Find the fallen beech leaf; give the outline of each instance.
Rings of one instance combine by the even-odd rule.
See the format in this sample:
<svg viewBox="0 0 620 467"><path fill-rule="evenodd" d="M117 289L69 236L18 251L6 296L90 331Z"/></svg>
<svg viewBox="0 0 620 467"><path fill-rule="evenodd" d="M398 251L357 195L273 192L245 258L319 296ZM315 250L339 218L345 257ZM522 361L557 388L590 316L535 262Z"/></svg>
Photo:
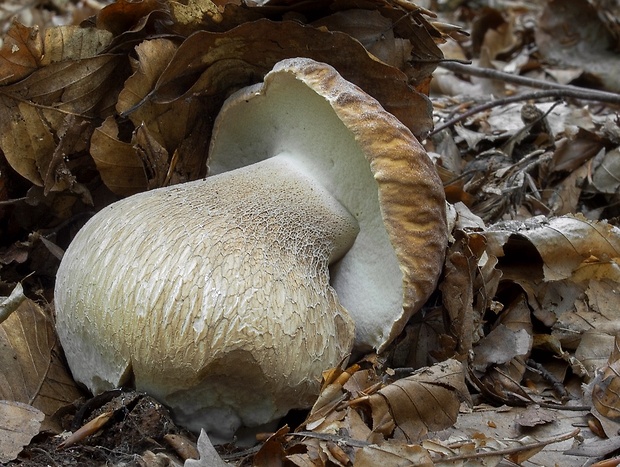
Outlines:
<svg viewBox="0 0 620 467"><path fill-rule="evenodd" d="M135 141L134 148L141 160L147 177L147 185L148 189L158 188L164 186L167 176L169 167L168 158L168 154L166 150L149 131L145 125L141 125L135 133Z"/></svg>
<svg viewBox="0 0 620 467"><path fill-rule="evenodd" d="M328 63L336 68L345 79L359 86L376 99L390 112L396 116L418 136L426 133L432 126L429 100L409 86L404 73L371 57L361 44L345 33L324 31L290 21L278 22L260 20L246 23L224 33L200 31L187 38L178 49L174 57L159 79L153 91L153 98L161 103L203 94L211 95L230 92L235 88L256 82L280 59L301 56Z"/></svg>
<svg viewBox="0 0 620 467"><path fill-rule="evenodd" d="M394 467L414 465L421 467L431 467L435 465L432 460L427 450L420 446L390 441L385 441L380 444L364 447L357 452L355 458L355 467L374 467L378 466L385 467Z"/></svg>
<svg viewBox="0 0 620 467"><path fill-rule="evenodd" d="M580 214L575 214L548 219L541 216L535 217L524 222L510 221L499 223L489 227L486 237L489 245L487 251L499 257L504 256L507 249L512 247L511 242L518 246L518 240L527 240L535 247L543 261L543 272L545 281L556 281L569 278L581 266L589 262L594 258L600 261L608 261L614 258L620 257L620 229L604 221L598 222L589 220Z"/></svg>
<svg viewBox="0 0 620 467"><path fill-rule="evenodd" d="M599 13L600 8L585 0L553 0L547 3L535 30L537 43L541 54L544 59L553 63L560 64L564 67L578 67L592 79L596 79L609 91L616 92L620 91L620 84L617 71L620 60L614 50L616 39L612 33L607 29L601 19L603 15Z"/></svg>
<svg viewBox="0 0 620 467"><path fill-rule="evenodd" d="M9 462L15 459L22 450L24 446L28 445L33 437L39 433L41 424L45 416L41 411L27 404L12 401L0 400L0 463Z"/></svg>
<svg viewBox="0 0 620 467"><path fill-rule="evenodd" d="M620 189L620 148L616 148L607 152L600 164L596 168L592 177L592 183L597 190L603 193L612 194L617 193Z"/></svg>
<svg viewBox="0 0 620 467"><path fill-rule="evenodd" d="M123 88L118 97L118 102L115 109L120 113L136 113L129 111L135 106L151 92L160 76L167 66L174 55L178 47L172 41L165 39L145 40L134 48L138 58L134 65L135 71L126 81ZM143 119L139 119L136 124L138 126Z"/></svg>
<svg viewBox="0 0 620 467"><path fill-rule="evenodd" d="M144 18L154 11L161 10L165 10L166 6L165 1L161 0L118 0L101 9L97 15L96 20L96 24L98 28L110 31L116 36L122 33L139 27Z"/></svg>
<svg viewBox="0 0 620 467"><path fill-rule="evenodd" d="M460 362L451 359L444 362L416 371L412 376L398 380L379 390L377 394L370 396L366 399L373 414L373 421L379 421L379 428L383 434L389 435L387 429L390 425L389 420L393 419L394 429L394 438L409 442L416 442L423 438L428 432L437 431L453 425L457 417L461 401L469 399L469 393L465 385L463 368Z"/></svg>
<svg viewBox="0 0 620 467"><path fill-rule="evenodd" d="M458 343L456 350L460 355L466 356L472 350L473 344L480 334L479 330L489 297L495 294L493 290L486 291L484 286L475 288L474 284L481 282L476 276L481 270L479 264L484 253L485 239L481 234L458 230L453 232L455 240L449 249L446 257L444 278L439 286L443 299L443 304L448 313L451 333ZM489 285L499 282L499 275L497 281L489 281ZM478 300L473 299L477 294L481 294ZM478 307L474 308L475 300ZM491 271L495 265L491 264ZM487 255L487 261L491 259Z"/></svg>
<svg viewBox="0 0 620 467"><path fill-rule="evenodd" d="M209 17L214 23L220 23L223 19L221 9L214 3L209 0L189 0L185 4L174 1L169 2L171 13L175 24L175 28L182 31L186 29L190 31L193 26L202 21L205 16Z"/></svg>
<svg viewBox="0 0 620 467"><path fill-rule="evenodd" d="M66 128L67 115L77 115L86 119L108 113L116 101L115 88L123 81L123 74L118 72L118 66L123 62L123 58L115 55L100 55L95 57L81 60L58 62L39 69L20 82L4 87L0 96L0 146L11 166L21 175L36 185L43 187L61 131ZM92 125L83 132L87 134L93 129ZM68 157L72 153L64 153Z"/></svg>
<svg viewBox="0 0 620 467"><path fill-rule="evenodd" d="M474 357L473 366L478 371L483 371L488 367L495 364L504 364L509 362L515 357L529 354L532 344L532 336L527 331L523 329L516 331L511 330L504 325L500 324L484 337L474 349Z"/></svg>
<svg viewBox="0 0 620 467"><path fill-rule="evenodd" d="M609 358L607 366L603 370L603 374L598 377L593 383L592 390L592 401L595 408L599 415L614 422L614 432L610 433L607 428L608 426L600 416L596 416L602 424L608 436L613 436L617 435L617 429L620 424L620 336L616 335L613 349Z"/></svg>
<svg viewBox="0 0 620 467"><path fill-rule="evenodd" d="M53 324L40 307L28 298L0 326L0 383L0 399L28 403L40 410L48 417L52 415L61 407L73 402L80 397L80 392L65 368L60 357Z"/></svg>
<svg viewBox="0 0 620 467"><path fill-rule="evenodd" d="M223 461L213 446L208 436L204 430L201 431L197 444L197 448L201 458L197 460L191 459L186 460L183 467L227 467L230 465Z"/></svg>
<svg viewBox="0 0 620 467"><path fill-rule="evenodd" d="M392 21L376 10L351 9L337 12L311 24L316 27L325 27L332 31L338 31L346 33L357 40L372 54L384 62L402 70L410 55L411 45L408 40L409 49L405 55L397 46L401 43L395 39Z"/></svg>
<svg viewBox="0 0 620 467"><path fill-rule="evenodd" d="M604 369L608 363L610 355L614 349L615 341L614 336L601 331L596 328L583 332L578 348L575 351L574 355L586 369L589 375L595 375L598 369Z"/></svg>
<svg viewBox="0 0 620 467"><path fill-rule="evenodd" d="M27 76L38 68L43 54L43 46L38 27L28 27L16 21L14 21L3 39L3 44L0 50L0 84L4 85L16 82Z"/></svg>
<svg viewBox="0 0 620 467"><path fill-rule="evenodd" d="M118 127L113 117L108 117L98 129L92 134L90 151L103 181L111 191L119 195L130 195L145 190L148 186L143 164L132 144L123 142L118 139Z"/></svg>
<svg viewBox="0 0 620 467"><path fill-rule="evenodd" d="M283 445L285 442L285 435L290 431L288 426L286 425L267 438L253 459L253 467L270 467L283 466L285 461L286 454Z"/></svg>
<svg viewBox="0 0 620 467"><path fill-rule="evenodd" d="M71 26L61 26L45 29L44 44L45 53L41 60L40 66L46 66L52 63L68 60L76 60L94 57L103 51L110 43L113 36L109 31L93 28L88 28L70 25Z"/></svg>
<svg viewBox="0 0 620 467"><path fill-rule="evenodd" d="M604 148L604 143L595 133L579 128L576 134L570 135L570 137L563 138L556 142L556 148L554 152L551 167L552 171L573 171L591 159L595 157L600 150Z"/></svg>

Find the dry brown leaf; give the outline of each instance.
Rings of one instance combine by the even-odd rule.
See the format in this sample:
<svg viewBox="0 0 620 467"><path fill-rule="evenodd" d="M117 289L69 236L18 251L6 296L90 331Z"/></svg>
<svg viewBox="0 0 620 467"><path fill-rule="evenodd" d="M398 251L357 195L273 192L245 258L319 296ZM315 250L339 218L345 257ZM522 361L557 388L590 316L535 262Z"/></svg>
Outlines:
<svg viewBox="0 0 620 467"><path fill-rule="evenodd" d="M620 83L617 71L620 64L620 59L614 50L615 42L613 34L606 28L596 7L586 0L553 0L548 2L535 30L536 34L536 41L540 53L548 62L566 67L578 67L591 80L596 80L610 91L616 92L620 91Z"/></svg>
<svg viewBox="0 0 620 467"><path fill-rule="evenodd" d="M43 53L43 43L37 27L27 27L16 21L15 20L3 40L3 44L0 50L0 84L4 85L16 82L22 79L39 68Z"/></svg>
<svg viewBox="0 0 620 467"><path fill-rule="evenodd" d="M578 128L575 134L572 134L556 142L556 148L554 152L551 167L552 171L573 171L589 160L595 157L604 147L603 141L595 133L585 130L582 128Z"/></svg>
<svg viewBox="0 0 620 467"><path fill-rule="evenodd" d="M39 69L18 83L4 87L0 96L0 146L12 168L35 185L44 186L57 144L57 140L63 138L62 132L66 130L68 116L76 115L87 119L108 113L115 102L115 87L121 83L123 76L116 70L124 59L113 55L101 55L96 57L82 60L58 62ZM63 155L69 158L73 153L84 149L79 145ZM92 125L84 132L86 137L92 129Z"/></svg>
<svg viewBox="0 0 620 467"><path fill-rule="evenodd" d="M134 64L135 69L133 75L127 79L122 90L119 95L116 110L120 113L135 113L131 111L134 106L142 101L153 89L157 81L167 66L177 50L175 43L167 39L155 39L142 42L134 48L137 55L137 60ZM136 125L139 125L143 119L136 121Z"/></svg>
<svg viewBox="0 0 620 467"><path fill-rule="evenodd" d="M60 357L53 324L38 305L30 300L27 300L0 325L0 346L3 350L0 354L0 399L27 403L42 411L48 417L52 416L59 408L71 403L80 397L80 393L75 383L68 373Z"/></svg>
<svg viewBox="0 0 620 467"><path fill-rule="evenodd" d="M604 368L602 374L594 382L592 388L592 402L599 418L605 429L606 425L602 417L614 422L614 431L610 433L607 429L605 430L609 437L617 435L617 429L620 425L620 335L615 337L613 349L609 358L608 363Z"/></svg>
<svg viewBox="0 0 620 467"><path fill-rule="evenodd" d="M374 431L378 431L386 435L391 435L390 429L393 425L394 438L408 442L416 442L426 436L428 432L436 431L449 427L456 421L461 401L469 399L469 393L465 385L462 365L457 361L451 359L429 367L416 371L412 376L398 380L380 389L377 394L365 398L373 413Z"/></svg>
<svg viewBox="0 0 620 467"><path fill-rule="evenodd" d="M592 177L592 182L597 191L603 193L612 194L620 192L620 148L615 148L606 153L599 165L596 168Z"/></svg>
<svg viewBox="0 0 620 467"><path fill-rule="evenodd" d="M489 366L508 363L517 356L523 356L529 354L532 344L532 335L523 329L516 331L511 330L502 324L499 324L481 340L474 349L474 357L473 366L478 371L484 371Z"/></svg>
<svg viewBox="0 0 620 467"><path fill-rule="evenodd" d="M130 143L121 142L118 138L118 127L113 117L108 117L99 128L94 131L91 140L91 147L90 151L103 181L110 190L119 195L130 195L145 190L147 186L147 179L142 161Z"/></svg>
<svg viewBox="0 0 620 467"><path fill-rule="evenodd" d="M259 20L243 24L225 33L197 32L184 41L155 86L153 96L156 101L162 103L189 96L223 94L257 81L281 59L299 56L311 58L334 66L344 78L356 84L378 100L385 108L396 116L417 135L425 134L432 126L429 100L407 85L407 76L399 70L373 59L359 43L346 34L337 32L328 32L289 21L279 23L266 20Z"/></svg>
<svg viewBox="0 0 620 467"><path fill-rule="evenodd" d="M135 132L134 142L133 146L141 160L147 177L147 185L148 189L158 188L164 186L169 172L168 153L166 150L149 131L145 125L141 125Z"/></svg>
<svg viewBox="0 0 620 467"><path fill-rule="evenodd" d="M477 233L469 234L463 231L454 231L455 242L451 245L446 256L444 278L438 287L442 294L443 304L449 316L450 332L458 343L456 350L459 355L466 356L471 350L474 343L479 339L482 316L487 310L474 309L474 293L484 293L484 288L474 289L474 284L479 262L484 252L485 240L483 236ZM486 303L483 299L481 303Z"/></svg>
<svg viewBox="0 0 620 467"><path fill-rule="evenodd" d="M589 375L595 375L598 370L605 367L608 363L609 357L614 347L614 336L593 328L583 333L580 340L579 345L575 351L574 356L586 370Z"/></svg>
<svg viewBox="0 0 620 467"><path fill-rule="evenodd" d="M194 30L203 20L207 16L212 22L219 23L223 21L222 10L224 9L209 0L188 0L186 4L174 1L169 2L171 13L175 23L174 28L178 31L185 31L189 32Z"/></svg>
<svg viewBox="0 0 620 467"><path fill-rule="evenodd" d="M283 445L285 436L289 431L288 426L284 426L275 433L270 436L263 444L258 452L254 457L253 462L253 467L274 467L283 466L286 454ZM210 467L212 465L217 465L217 463L212 464L208 463L199 464L206 467Z"/></svg>
<svg viewBox="0 0 620 467"><path fill-rule="evenodd" d="M40 64L42 66L46 66L52 63L69 60L78 60L93 57L101 53L110 43L112 39L112 35L109 31L93 28L87 28L76 26L60 26L46 29L44 37L44 49L45 53L42 58Z"/></svg>
<svg viewBox="0 0 620 467"><path fill-rule="evenodd" d="M374 467L378 466L385 467L394 467L409 466L413 465L421 467L431 467L435 465L432 460L427 450L420 446L407 444L393 441L385 441L380 444L367 446L361 449L356 453L354 467Z"/></svg>
<svg viewBox="0 0 620 467"><path fill-rule="evenodd" d="M384 16L378 10L362 10L352 9L338 12L312 23L316 27L325 27L330 30L343 32L358 40L369 52L382 61L401 70L405 69L411 53L411 43L395 38L392 21Z"/></svg>
<svg viewBox="0 0 620 467"><path fill-rule="evenodd" d="M489 245L487 251L499 257L504 256L506 248L512 251L510 243L514 240L525 239L533 245L544 262L543 267L545 281L556 281L569 278L581 267L590 262L600 261L605 262L620 256L620 230L606 222L599 222L588 220L583 215L577 214L548 219L541 216L523 222L511 221L500 223L489 227L486 236Z"/></svg>
<svg viewBox="0 0 620 467"><path fill-rule="evenodd" d="M144 26L145 20L150 14L156 11L165 11L167 3L163 0L118 0L113 3L109 4L100 10L96 18L96 24L98 28L110 31L115 35L119 35L127 31L136 30Z"/></svg>
<svg viewBox="0 0 620 467"><path fill-rule="evenodd" d="M43 420L45 416L41 411L27 404L13 401L0 400L0 462L4 463L14 460L26 445L28 445L33 437L38 434Z"/></svg>

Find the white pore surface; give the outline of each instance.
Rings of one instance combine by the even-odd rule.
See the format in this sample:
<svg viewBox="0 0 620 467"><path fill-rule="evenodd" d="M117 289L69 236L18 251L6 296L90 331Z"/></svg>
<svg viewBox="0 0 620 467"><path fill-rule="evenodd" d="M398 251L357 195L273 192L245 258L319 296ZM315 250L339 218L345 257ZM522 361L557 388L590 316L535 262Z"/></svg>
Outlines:
<svg viewBox="0 0 620 467"><path fill-rule="evenodd" d="M402 314L402 276L396 256L383 223L378 200L378 187L365 156L356 142L353 135L339 119L327 101L290 73L281 72L267 76L267 86L259 85L240 91L218 118L214 131L208 170L211 175L230 171L278 155L285 155L298 161L312 177L350 211L359 223L360 232L353 246L343 258L331 267L331 282L342 304L350 313L356 324L356 348L361 351L379 347L388 336L393 324ZM373 116L359 116L367 119Z"/></svg>

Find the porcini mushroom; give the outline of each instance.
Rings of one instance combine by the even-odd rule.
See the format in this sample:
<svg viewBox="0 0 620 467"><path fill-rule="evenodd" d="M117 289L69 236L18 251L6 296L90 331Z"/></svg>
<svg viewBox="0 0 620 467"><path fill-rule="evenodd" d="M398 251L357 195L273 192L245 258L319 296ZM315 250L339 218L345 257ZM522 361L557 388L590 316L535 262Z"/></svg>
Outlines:
<svg viewBox="0 0 620 467"><path fill-rule="evenodd" d="M283 416L289 409L309 406L318 393L321 371L337 364L355 345L358 350L384 349L434 289L441 268L447 236L442 185L428 157L411 132L362 90L343 79L332 67L306 58L280 61L260 84L239 90L226 101L215 123L209 155L209 178L139 194L110 205L92 218L78 233L67 250L58 271L55 293L58 333L74 377L95 393L127 383L148 392L169 406L180 423L192 429L204 428L218 439L228 438L241 426L258 426Z"/></svg>

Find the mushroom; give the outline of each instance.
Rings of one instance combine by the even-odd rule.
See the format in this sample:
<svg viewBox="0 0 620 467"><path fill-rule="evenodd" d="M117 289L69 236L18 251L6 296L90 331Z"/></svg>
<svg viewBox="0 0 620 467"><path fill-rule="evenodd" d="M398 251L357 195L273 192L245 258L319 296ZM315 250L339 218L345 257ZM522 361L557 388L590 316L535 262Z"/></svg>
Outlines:
<svg viewBox="0 0 620 467"><path fill-rule="evenodd" d="M205 429L216 441L230 439L239 427L258 427L284 416L290 409L309 407L318 393L322 371L339 363L351 351L384 350L433 291L441 268L447 237L443 188L430 160L411 132L371 97L341 77L331 66L301 57L278 62L262 83L242 89L226 100L214 125L209 157L209 178L138 194L105 207L80 230L65 253L56 278L55 301L58 334L75 379L96 393L128 383L168 404L179 423L193 430Z"/></svg>

